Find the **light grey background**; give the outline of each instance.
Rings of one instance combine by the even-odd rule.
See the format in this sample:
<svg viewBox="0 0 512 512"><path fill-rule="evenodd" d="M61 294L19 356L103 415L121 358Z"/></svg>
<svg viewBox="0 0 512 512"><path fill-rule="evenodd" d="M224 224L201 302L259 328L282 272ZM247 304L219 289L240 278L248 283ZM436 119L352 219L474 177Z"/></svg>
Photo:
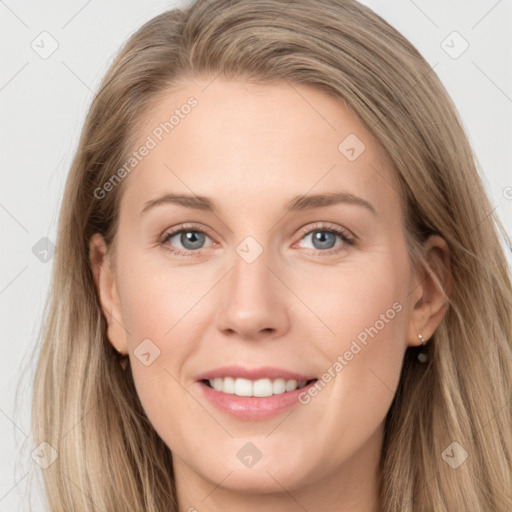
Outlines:
<svg viewBox="0 0 512 512"><path fill-rule="evenodd" d="M33 510L44 510L38 502L40 491L34 486L38 467L30 456L34 448L30 438L30 398L32 373L35 362L27 358L39 327L51 269L50 254L37 244L35 253L32 249L44 236L55 243L57 217L64 183L78 140L85 114L100 81L121 45L143 22L174 6L172 2L147 0L134 2L85 0L43 2L6 0L0 2L0 36L3 49L0 58L1 157L0 218L1 241L0 305L1 309L0 406L0 512L29 510L27 493L33 494ZM410 39L439 75L459 110L478 158L489 195L508 233L512 232L512 50L512 2L508 0L380 0L364 0L370 6ZM52 44L59 46L52 55L42 59L40 54L52 50ZM458 56L467 43L469 48Z"/></svg>

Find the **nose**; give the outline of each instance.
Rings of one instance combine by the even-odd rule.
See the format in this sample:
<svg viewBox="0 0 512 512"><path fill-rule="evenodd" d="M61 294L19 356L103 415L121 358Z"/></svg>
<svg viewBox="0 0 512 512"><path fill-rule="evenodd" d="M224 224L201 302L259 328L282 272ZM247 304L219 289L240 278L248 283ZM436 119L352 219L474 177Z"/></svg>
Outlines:
<svg viewBox="0 0 512 512"><path fill-rule="evenodd" d="M249 262L235 253L233 267L226 277L219 301L219 311L217 317L217 326L224 334L250 340L274 338L281 336L289 329L290 292L286 293L287 289L283 283L284 279L276 265L271 262L268 253L264 250L255 261Z"/></svg>

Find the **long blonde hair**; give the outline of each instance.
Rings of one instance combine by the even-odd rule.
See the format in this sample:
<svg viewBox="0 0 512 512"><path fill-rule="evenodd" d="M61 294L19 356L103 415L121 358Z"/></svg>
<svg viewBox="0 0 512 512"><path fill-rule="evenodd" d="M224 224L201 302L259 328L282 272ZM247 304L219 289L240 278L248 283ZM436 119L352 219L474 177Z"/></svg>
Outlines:
<svg viewBox="0 0 512 512"><path fill-rule="evenodd" d="M288 3L278 0L199 0L185 8L170 10L150 20L127 41L105 76L88 114L64 192L50 295L41 337L33 400L34 443L47 442L58 451L58 459L42 472L50 511L56 512L109 510L118 512L178 510L170 450L154 431L139 401L129 368L121 370L119 357L106 338L106 323L99 305L89 260L88 243L92 233L101 232L109 245L116 234L119 200L124 182L99 201L93 192L119 170L133 146L140 121L159 95L189 78L223 76L262 83L281 79L311 86L335 97L360 118L389 154L403 192L411 260L421 265L420 245L430 233L440 234L449 244L453 282L448 311L426 348L430 360L421 365L414 348L407 349L398 390L387 417L381 461L382 476L381 503L386 512L512 511L512 371L511 278L498 235L507 236L486 195L470 145L455 108L435 73L414 47L381 17L353 0L300 0ZM461 466L454 469L442 456L454 441L469 455Z"/></svg>

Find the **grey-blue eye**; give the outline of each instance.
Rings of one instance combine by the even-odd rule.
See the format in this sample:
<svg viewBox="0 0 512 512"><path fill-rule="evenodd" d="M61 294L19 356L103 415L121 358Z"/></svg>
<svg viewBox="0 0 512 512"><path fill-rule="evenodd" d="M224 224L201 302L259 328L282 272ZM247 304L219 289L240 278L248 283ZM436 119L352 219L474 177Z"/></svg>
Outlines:
<svg viewBox="0 0 512 512"><path fill-rule="evenodd" d="M322 230L324 231L313 231L311 232L313 244L316 249L329 249L335 246L336 242L336 234L328 231ZM315 245L316 242L319 245Z"/></svg>
<svg viewBox="0 0 512 512"><path fill-rule="evenodd" d="M192 258L201 256L203 247L204 249L206 238L213 242L209 236L198 226L191 224L193 225L183 225L165 233L160 241L160 244L173 255Z"/></svg>
<svg viewBox="0 0 512 512"><path fill-rule="evenodd" d="M301 241L311 238L312 247L308 247L313 250L319 251L319 253L333 254L340 250L343 250L355 243L348 233L342 229L335 226L314 226L302 235ZM341 242L337 244L337 239Z"/></svg>
<svg viewBox="0 0 512 512"><path fill-rule="evenodd" d="M204 243L205 239L205 234L198 231L191 230L187 231L183 230L183 231L177 233L173 236L180 236L179 240L183 248L191 251L195 249L200 249Z"/></svg>
<svg viewBox="0 0 512 512"><path fill-rule="evenodd" d="M202 255L200 250L204 248L206 240L211 238L199 227L191 226L182 226L170 232L166 233L161 242L168 250L176 255L193 257ZM319 253L333 254L346 249L355 243L347 232L340 228L331 225L327 226L318 225L310 227L309 231L304 231L300 239L302 241L310 237L313 245L310 249L315 250ZM340 242L337 245L337 238Z"/></svg>

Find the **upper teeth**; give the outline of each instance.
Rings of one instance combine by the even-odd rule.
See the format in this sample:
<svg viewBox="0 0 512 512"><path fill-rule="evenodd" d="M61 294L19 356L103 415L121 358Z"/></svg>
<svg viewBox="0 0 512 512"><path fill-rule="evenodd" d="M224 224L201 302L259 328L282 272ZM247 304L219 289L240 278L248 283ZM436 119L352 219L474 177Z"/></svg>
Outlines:
<svg viewBox="0 0 512 512"><path fill-rule="evenodd" d="M245 396L266 397L275 394L280 394L300 388L306 385L307 381L287 380L280 378L271 380L267 378L253 381L243 378L238 378L227 377L223 378L216 378L209 380L210 386L218 391L229 394L234 394L240 396Z"/></svg>

